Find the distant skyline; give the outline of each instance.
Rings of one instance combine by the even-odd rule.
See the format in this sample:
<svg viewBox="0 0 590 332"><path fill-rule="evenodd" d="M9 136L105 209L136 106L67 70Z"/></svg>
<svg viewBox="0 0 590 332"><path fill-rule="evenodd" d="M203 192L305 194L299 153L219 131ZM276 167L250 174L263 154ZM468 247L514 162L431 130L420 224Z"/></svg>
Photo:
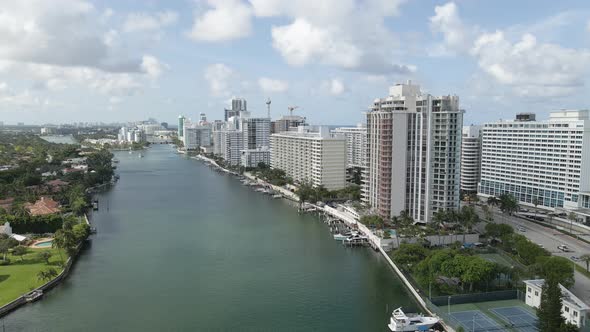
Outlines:
<svg viewBox="0 0 590 332"><path fill-rule="evenodd" d="M266 116L266 98L272 99L271 113L274 119L286 113L289 105L300 106L294 113L307 117L311 124L354 124L364 120L363 114L374 99L387 95L389 86L411 80L433 95L457 94L465 111L465 125L511 118L518 112L535 112L538 119L545 119L553 109L589 109L587 81L590 67L590 4L586 1L514 1L354 0L292 1L270 0L206 0L150 1L21 0L2 2L0 14L0 121L9 124L24 122L28 124L87 122L122 122L153 118L173 124L180 113L195 119L203 111L209 120L223 119L223 110L232 96L246 97L252 116Z"/></svg>

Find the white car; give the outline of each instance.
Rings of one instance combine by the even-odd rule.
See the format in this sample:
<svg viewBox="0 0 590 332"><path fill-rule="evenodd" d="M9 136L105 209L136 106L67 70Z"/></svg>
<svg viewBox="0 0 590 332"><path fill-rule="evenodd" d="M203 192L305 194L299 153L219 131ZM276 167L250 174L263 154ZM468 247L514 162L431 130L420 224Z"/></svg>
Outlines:
<svg viewBox="0 0 590 332"><path fill-rule="evenodd" d="M565 245L560 245L556 248L564 252L570 252L571 250Z"/></svg>
<svg viewBox="0 0 590 332"><path fill-rule="evenodd" d="M522 232L526 232L526 229L524 227L520 226L518 227L518 231Z"/></svg>

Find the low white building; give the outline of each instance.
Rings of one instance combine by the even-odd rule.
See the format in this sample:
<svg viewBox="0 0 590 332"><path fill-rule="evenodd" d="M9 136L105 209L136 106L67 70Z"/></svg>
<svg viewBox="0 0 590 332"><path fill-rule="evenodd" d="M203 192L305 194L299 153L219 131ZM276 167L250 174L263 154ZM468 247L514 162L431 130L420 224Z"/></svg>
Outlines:
<svg viewBox="0 0 590 332"><path fill-rule="evenodd" d="M566 288L560 284L560 286L562 293L562 315L566 320L566 322L573 324L580 328L586 325L586 317L590 309L590 307L578 298ZM530 306L535 308L539 308L541 302L542 288L544 283L544 279L535 279L533 280L525 280L524 282L526 286L526 292L525 303Z"/></svg>
<svg viewBox="0 0 590 332"><path fill-rule="evenodd" d="M248 167L258 167L258 164L262 162L267 165L270 165L270 149L266 148L253 149L241 150L241 166Z"/></svg>
<svg viewBox="0 0 590 332"><path fill-rule="evenodd" d="M3 225L0 225L0 234L12 235L12 229L9 222L7 222Z"/></svg>

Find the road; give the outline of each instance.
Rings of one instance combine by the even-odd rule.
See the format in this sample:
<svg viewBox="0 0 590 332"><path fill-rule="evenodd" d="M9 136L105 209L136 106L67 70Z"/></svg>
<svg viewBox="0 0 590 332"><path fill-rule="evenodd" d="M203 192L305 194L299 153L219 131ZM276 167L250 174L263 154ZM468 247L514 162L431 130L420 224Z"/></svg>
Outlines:
<svg viewBox="0 0 590 332"><path fill-rule="evenodd" d="M546 227L540 225L524 219L507 215L496 209L492 209L494 221L498 223L504 223L509 224L514 227L515 231L525 236L533 242L541 245L553 255L564 257L571 260L570 256L580 256L584 254L590 254L590 244L584 242L553 229ZM575 284L571 290L574 294L587 303L590 303L590 279L575 270ZM571 252L565 253L557 249L558 246L563 244L567 245ZM484 232L485 222L477 226L480 232ZM484 214L480 207L476 206L476 210L482 217ZM586 269L586 264L580 261L576 263ZM519 226L524 232L519 231ZM576 264L573 260L571 264Z"/></svg>

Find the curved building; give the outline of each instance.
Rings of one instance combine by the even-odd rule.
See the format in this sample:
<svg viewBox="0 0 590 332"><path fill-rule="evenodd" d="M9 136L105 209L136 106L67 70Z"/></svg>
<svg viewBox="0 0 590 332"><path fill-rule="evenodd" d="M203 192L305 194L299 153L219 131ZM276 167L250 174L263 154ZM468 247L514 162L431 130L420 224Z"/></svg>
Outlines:
<svg viewBox="0 0 590 332"><path fill-rule="evenodd" d="M477 192L477 187L480 177L481 153L481 134L480 136L481 126L471 125L469 126L464 126L462 132L461 159L461 174L460 183L461 191L470 193Z"/></svg>

